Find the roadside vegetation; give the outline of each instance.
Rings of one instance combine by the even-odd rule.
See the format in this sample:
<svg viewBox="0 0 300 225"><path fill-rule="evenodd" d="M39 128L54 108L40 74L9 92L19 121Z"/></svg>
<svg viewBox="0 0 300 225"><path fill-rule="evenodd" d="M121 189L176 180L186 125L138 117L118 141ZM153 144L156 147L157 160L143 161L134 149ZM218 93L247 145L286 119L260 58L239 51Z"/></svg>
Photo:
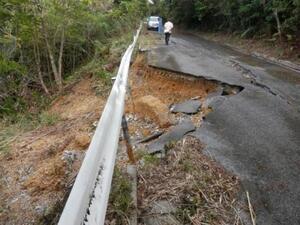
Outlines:
<svg viewBox="0 0 300 225"><path fill-rule="evenodd" d="M117 166L116 166L112 183L112 188L110 194L108 212L107 210L106 223L104 224L108 225L112 224L117 225L130 224L130 215L134 209L134 207L133 200L131 195L132 189L132 185L129 176L126 172L122 171L122 169Z"/></svg>
<svg viewBox="0 0 300 225"><path fill-rule="evenodd" d="M47 99L63 90L66 80L80 67L93 60L96 66L106 61L110 53L114 39L119 38L136 27L147 9L146 2L137 0L127 1L81 1L27 0L21 1L3 0L0 4L0 93L0 118L7 116L15 116L19 113L25 112L33 107L38 108L48 104Z"/></svg>
<svg viewBox="0 0 300 225"><path fill-rule="evenodd" d="M91 74L103 81L109 78L118 64L120 56L132 38L132 31L136 28L147 9L146 1L133 0L129 1L82 1L26 0L22 1L2 0L0 4L0 122L0 151L9 150L9 145L19 133L44 125L52 125L59 120L59 115L50 114L46 112L49 105L57 96L63 94L66 89L86 74ZM101 94L108 91L107 86L101 84L96 91Z"/></svg>

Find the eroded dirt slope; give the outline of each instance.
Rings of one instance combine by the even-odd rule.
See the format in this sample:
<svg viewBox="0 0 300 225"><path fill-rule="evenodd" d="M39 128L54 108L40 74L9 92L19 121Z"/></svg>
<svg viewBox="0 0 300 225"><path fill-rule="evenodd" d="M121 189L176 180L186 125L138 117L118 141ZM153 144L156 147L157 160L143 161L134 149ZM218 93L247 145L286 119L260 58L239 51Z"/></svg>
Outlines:
<svg viewBox="0 0 300 225"><path fill-rule="evenodd" d="M0 172L1 176L0 185L0 224L11 225L40 224L50 224L56 214L63 206L63 198L71 185L79 168L85 152L88 146L95 127L95 122L99 117L106 100L106 96L96 95L95 90L98 81L90 77L85 77L66 92L66 94L57 98L46 113L58 115L59 119L54 126L45 126L24 134L19 137L13 144L11 150L8 154L1 155L0 162Z"/></svg>

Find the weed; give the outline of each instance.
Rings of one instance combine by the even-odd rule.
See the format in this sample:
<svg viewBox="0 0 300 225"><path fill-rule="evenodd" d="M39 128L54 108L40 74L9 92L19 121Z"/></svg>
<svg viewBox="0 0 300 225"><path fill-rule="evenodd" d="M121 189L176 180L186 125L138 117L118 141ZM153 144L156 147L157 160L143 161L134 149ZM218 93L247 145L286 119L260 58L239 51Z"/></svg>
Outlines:
<svg viewBox="0 0 300 225"><path fill-rule="evenodd" d="M43 125L50 126L55 124L60 120L60 116L57 114L45 112L42 112L39 116L39 121L41 125Z"/></svg>
<svg viewBox="0 0 300 225"><path fill-rule="evenodd" d="M144 149L139 149L135 151L135 156L137 160L139 160L143 158L144 156L148 154Z"/></svg>
<svg viewBox="0 0 300 225"><path fill-rule="evenodd" d="M186 194L181 200L181 204L180 208L178 208L174 216L180 221L184 224L189 224L192 222L190 218L194 216L197 212L197 210L199 206L199 200L197 196L193 196L189 194Z"/></svg>
<svg viewBox="0 0 300 225"><path fill-rule="evenodd" d="M106 80L110 79L111 77L111 73L108 72L104 70L101 70L97 71L95 75L101 79Z"/></svg>
<svg viewBox="0 0 300 225"><path fill-rule="evenodd" d="M184 160L180 161L180 162L182 166L183 171L187 172L188 173L193 172L195 169L191 161L187 160Z"/></svg>
<svg viewBox="0 0 300 225"><path fill-rule="evenodd" d="M133 207L133 201L131 195L132 188L131 185L129 177L124 173L117 167L116 166L114 173L114 174L110 196L109 203L110 201L108 212L109 215L117 221L116 225L120 225L124 224L124 219L125 221L124 215L129 215Z"/></svg>
<svg viewBox="0 0 300 225"><path fill-rule="evenodd" d="M158 158L154 155L148 154L143 157L145 165L145 166L152 165L156 165L160 162L159 158Z"/></svg>
<svg viewBox="0 0 300 225"><path fill-rule="evenodd" d="M139 172L140 176L146 181L141 182L139 188L140 194L143 198L143 206L140 207L147 212L150 207L152 202L164 199L171 201L177 209L173 214L180 224L235 224L233 222L237 212L232 209L237 207L234 200L238 190L238 180L233 180L231 174L228 174L200 151L203 147L199 140L191 137L187 137L184 142L179 140L174 147L172 142L169 146L172 150L166 156L165 162L149 169L147 168L141 168Z"/></svg>
<svg viewBox="0 0 300 225"><path fill-rule="evenodd" d="M168 142L165 146L165 150L167 151L173 149L176 145L177 142L173 140L173 141Z"/></svg>
<svg viewBox="0 0 300 225"><path fill-rule="evenodd" d="M62 212L65 202L57 201L54 205L47 208L43 214L38 220L36 224L39 225L54 225L58 223L59 217Z"/></svg>
<svg viewBox="0 0 300 225"><path fill-rule="evenodd" d="M159 164L160 160L156 155L153 155L148 153L144 150L139 150L135 152L135 155L136 159L141 160L142 160L144 168L145 167L149 167L147 166L155 165Z"/></svg>

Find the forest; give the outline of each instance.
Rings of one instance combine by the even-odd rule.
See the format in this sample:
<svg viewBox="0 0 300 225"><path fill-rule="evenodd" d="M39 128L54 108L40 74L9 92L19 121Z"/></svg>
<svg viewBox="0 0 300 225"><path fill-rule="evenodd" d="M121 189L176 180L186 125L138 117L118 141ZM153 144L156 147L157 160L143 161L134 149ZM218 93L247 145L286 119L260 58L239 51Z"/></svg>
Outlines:
<svg viewBox="0 0 300 225"><path fill-rule="evenodd" d="M240 32L242 37L263 36L267 35L276 38L284 40L292 40L299 37L300 19L300 0L170 0L166 1L157 1L157 12L163 15L172 18L176 23L180 23L195 28L200 28L206 30L224 30L232 32Z"/></svg>
<svg viewBox="0 0 300 225"><path fill-rule="evenodd" d="M100 64L108 53L113 40L135 29L147 10L146 1L140 0L105 1L93 0L0 0L0 117L8 116L14 120L16 114L28 111L31 106L38 108L47 103L49 97L61 92L64 86L64 81L75 71L83 65L93 60Z"/></svg>

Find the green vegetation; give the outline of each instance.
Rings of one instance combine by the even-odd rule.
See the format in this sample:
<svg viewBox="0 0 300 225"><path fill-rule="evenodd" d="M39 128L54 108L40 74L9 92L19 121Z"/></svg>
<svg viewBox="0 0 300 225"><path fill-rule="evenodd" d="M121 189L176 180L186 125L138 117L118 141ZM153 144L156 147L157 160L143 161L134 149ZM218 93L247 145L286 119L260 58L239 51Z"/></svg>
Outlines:
<svg viewBox="0 0 300 225"><path fill-rule="evenodd" d="M127 34L135 29L146 12L147 5L145 0L98 1L94 0L81 1L71 0L66 1L56 0L0 0L0 7L0 117L9 116L13 114L25 112L33 105L37 107L41 105L37 96L50 96L59 92L63 89L65 80L78 68L92 60L101 62L113 54L111 49L122 44L114 40L120 38L123 34Z"/></svg>
<svg viewBox="0 0 300 225"><path fill-rule="evenodd" d="M60 120L58 115L50 114L45 111L50 102L61 92L66 84L72 83L83 75L90 74L95 77L95 90L97 94L106 95L111 87L110 77L113 75L114 69L119 63L120 57L132 39L132 35L147 10L146 0L130 0L114 1L110 0L100 1L93 0L83 1L70 0L66 1L56 0L0 0L0 138L0 152L9 152L9 146L17 136L23 132L42 126L48 126L53 125ZM104 67L109 64L109 68Z"/></svg>
<svg viewBox="0 0 300 225"><path fill-rule="evenodd" d="M153 10L154 13L158 13L166 17L171 17L175 22L203 29L212 30L220 30L240 33L242 37L263 36L272 36L273 39L286 40L291 41L299 38L300 18L300 0L175 0L169 1L160 1Z"/></svg>
<svg viewBox="0 0 300 225"><path fill-rule="evenodd" d="M143 163L141 163L143 168L147 168L152 166L154 165L158 165L161 161L160 157L159 159L155 154L150 154L144 149L140 149L135 152L135 156L137 160L141 161Z"/></svg>
<svg viewBox="0 0 300 225"><path fill-rule="evenodd" d="M114 174L110 196L109 202L110 202L108 210L108 215L109 217L114 219L117 225L127 224L127 215L130 215L130 213L133 207L133 201L131 195L132 187L130 182L130 178L117 167L116 166L114 173Z"/></svg>
<svg viewBox="0 0 300 225"><path fill-rule="evenodd" d="M44 125L49 126L53 125L60 120L60 116L56 114L52 114L47 112L42 112L39 116L39 120L41 125Z"/></svg>

